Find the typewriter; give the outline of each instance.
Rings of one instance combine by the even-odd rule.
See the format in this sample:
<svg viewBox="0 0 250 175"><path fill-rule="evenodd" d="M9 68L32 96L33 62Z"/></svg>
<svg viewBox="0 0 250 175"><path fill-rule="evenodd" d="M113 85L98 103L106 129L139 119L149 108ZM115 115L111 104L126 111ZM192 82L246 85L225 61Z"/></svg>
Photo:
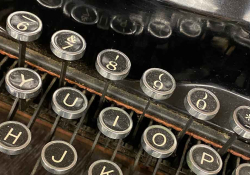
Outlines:
<svg viewBox="0 0 250 175"><path fill-rule="evenodd" d="M80 175L190 175L250 175L250 67L249 1L183 0L101 0L1 0L0 5L0 147L0 175L32 175L57 174Z"/></svg>

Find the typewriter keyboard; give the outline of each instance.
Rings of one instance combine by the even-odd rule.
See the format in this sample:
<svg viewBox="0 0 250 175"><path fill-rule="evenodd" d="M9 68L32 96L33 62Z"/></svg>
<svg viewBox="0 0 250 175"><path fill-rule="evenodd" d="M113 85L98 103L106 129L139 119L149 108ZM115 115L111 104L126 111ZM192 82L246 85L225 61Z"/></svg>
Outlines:
<svg viewBox="0 0 250 175"><path fill-rule="evenodd" d="M136 69L127 55L120 50L107 48L98 52L96 56L93 70L88 70L84 65L79 69L77 65L84 56L87 46L85 39L79 34L72 30L59 30L52 34L50 44L50 54L53 59L27 47L27 42L33 42L40 37L42 30L42 22L39 17L31 13L23 11L18 11L9 15L5 33L8 37L0 36L0 99L0 168L1 174L7 174L34 175L38 174L103 175L148 175L152 174L187 175L191 174L204 175L250 175L250 106L250 98L215 85L179 82L166 70L158 68L149 68L141 76L140 80L131 80L127 77L132 69ZM73 9L73 17L77 18L80 7ZM112 23L114 28L117 20L115 16ZM130 29L128 33L134 31ZM2 48L4 42L6 46Z"/></svg>

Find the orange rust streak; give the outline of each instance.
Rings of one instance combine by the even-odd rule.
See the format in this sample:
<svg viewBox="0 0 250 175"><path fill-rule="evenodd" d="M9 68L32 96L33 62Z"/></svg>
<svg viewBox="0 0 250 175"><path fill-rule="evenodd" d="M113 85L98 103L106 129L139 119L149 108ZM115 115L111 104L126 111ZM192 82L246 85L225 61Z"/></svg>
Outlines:
<svg viewBox="0 0 250 175"><path fill-rule="evenodd" d="M168 127L170 127L178 131L180 131L183 129L160 119L154 116L147 114L145 114L145 117L152 119L157 122L162 124ZM198 140L200 140L206 143L218 148L222 148L222 146L221 145L211 141L207 139L190 132L187 132L185 133L193 137ZM142 114L143 111L137 109L131 106L125 104L110 97L106 96L105 97L107 100L115 102L117 104L126 108L134 111L139 114ZM66 78L65 80L69 83L72 84L76 85L81 88L85 89L92 93L94 93L100 96L102 95L102 94L92 89L77 83L73 81ZM47 70L28 61L24 61L31 66L36 68L41 71L45 72L53 76L60 77L59 75ZM236 156L240 157L245 160L250 160L250 157L248 157L232 150L231 149L227 150L232 154ZM8 53L5 52L1 50L0 51L1 54L9 56L10 58L14 58L17 59L17 57Z"/></svg>

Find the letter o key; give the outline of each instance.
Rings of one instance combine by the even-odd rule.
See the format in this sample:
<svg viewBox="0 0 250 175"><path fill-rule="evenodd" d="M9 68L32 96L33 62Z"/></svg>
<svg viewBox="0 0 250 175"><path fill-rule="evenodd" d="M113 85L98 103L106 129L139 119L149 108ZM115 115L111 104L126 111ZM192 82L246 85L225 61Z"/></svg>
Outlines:
<svg viewBox="0 0 250 175"><path fill-rule="evenodd" d="M174 135L170 130L165 127L158 125L155 125L148 127L144 132L141 139L141 143L143 148L147 153L156 158L166 158L170 156L174 151L176 149L177 143L176 139Z"/></svg>
<svg viewBox="0 0 250 175"><path fill-rule="evenodd" d="M200 175L215 175L219 173L221 171L222 167L223 164L220 156L217 152L216 150L215 150L211 147L207 145L201 144L200 144L192 147L189 151L187 155L187 163L189 167L195 174Z"/></svg>
<svg viewBox="0 0 250 175"><path fill-rule="evenodd" d="M55 113L56 113L62 117L68 119L76 119L82 116L83 113L87 107L88 103L88 101L85 95L80 91L74 88L68 87L62 87L64 88L60 88L55 91L52 98L52 107Z"/></svg>

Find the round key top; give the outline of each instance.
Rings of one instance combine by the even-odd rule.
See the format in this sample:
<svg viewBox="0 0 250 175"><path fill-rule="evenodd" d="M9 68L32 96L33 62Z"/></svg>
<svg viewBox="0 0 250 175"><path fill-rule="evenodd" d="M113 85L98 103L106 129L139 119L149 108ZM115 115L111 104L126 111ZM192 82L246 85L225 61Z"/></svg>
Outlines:
<svg viewBox="0 0 250 175"><path fill-rule="evenodd" d="M171 74L164 70L157 68L151 68L144 72L144 73L140 81L140 84L141 88L145 94L154 99L159 100L163 100L169 98L173 93L175 89L176 85L176 83L174 79Z"/></svg>
<svg viewBox="0 0 250 175"><path fill-rule="evenodd" d="M95 65L98 72L105 78L112 80L121 80L125 78L128 74L130 70L131 66L131 63L128 57L123 53L117 50L111 49L108 49L104 50L98 54L97 59Z"/></svg>
<svg viewBox="0 0 250 175"><path fill-rule="evenodd" d="M148 32L153 36L157 38L164 39L165 39L169 38L172 34L172 29L170 23L164 20L153 20L149 23L148 28Z"/></svg>
<svg viewBox="0 0 250 175"><path fill-rule="evenodd" d="M58 57L64 60L71 61L77 60L83 57L86 47L86 43L83 37L77 33L73 31L67 30L60 30L53 34L52 38L51 39L50 47L53 53Z"/></svg>
<svg viewBox="0 0 250 175"><path fill-rule="evenodd" d="M230 123L231 127L234 131L235 132L239 135L243 137L243 138L250 139L250 107L248 106L241 106L234 110L233 115L230 119Z"/></svg>
<svg viewBox="0 0 250 175"><path fill-rule="evenodd" d="M90 166L88 171L88 175L105 175L103 174L110 175L123 175L123 174L119 166L113 162L112 162L108 160L98 160L91 164L91 166Z"/></svg>
<svg viewBox="0 0 250 175"><path fill-rule="evenodd" d="M18 11L9 15L7 19L6 29L9 35L14 38L20 41L29 42L33 41L39 38L41 34L42 30L42 23L40 19L35 15L29 12L22 11Z"/></svg>
<svg viewBox="0 0 250 175"><path fill-rule="evenodd" d="M135 34L136 30L137 30L137 26L135 21L131 20L132 19L125 17L115 16L111 19L110 23L110 27L116 32L124 35L131 35Z"/></svg>
<svg viewBox="0 0 250 175"><path fill-rule="evenodd" d="M87 107L88 103L86 96L80 91L74 88L68 87L62 87L64 88L57 89L54 93L52 99L52 107L55 113L56 113L60 116L67 119L76 119L82 116L82 115Z"/></svg>
<svg viewBox="0 0 250 175"><path fill-rule="evenodd" d="M179 32L185 36L189 38L195 38L201 35L202 29L201 25L197 20L191 19L182 19L180 23L180 25Z"/></svg>
<svg viewBox="0 0 250 175"><path fill-rule="evenodd" d="M71 15L73 18L74 19L78 22L86 25L92 25L97 23L99 19L98 13L94 7L82 5L83 6L76 6L72 9L71 14Z"/></svg>
<svg viewBox="0 0 250 175"><path fill-rule="evenodd" d="M154 125L149 127L144 131L144 132L141 139L141 144L143 148L147 153L156 158L166 158L168 157L175 151L177 144L176 138L172 132L168 129L162 126L158 125Z"/></svg>
<svg viewBox="0 0 250 175"><path fill-rule="evenodd" d="M100 112L99 117L97 123L99 130L106 136L113 139L122 139L126 137L130 132L133 126L133 124L132 120L127 112L119 108L115 107L109 107L104 109Z"/></svg>
<svg viewBox="0 0 250 175"><path fill-rule="evenodd" d="M214 175L218 174L221 170L223 165L222 160L220 156L217 152L217 151L212 148L209 146L202 144L198 144L200 145L196 145L191 148L187 155L187 163L189 167L195 174L200 175Z"/></svg>
<svg viewBox="0 0 250 175"><path fill-rule="evenodd" d="M19 122L13 121L8 121L1 124L0 125L0 151L9 155L16 155L21 153L24 152L30 143L31 139L31 133L29 129L23 124Z"/></svg>
<svg viewBox="0 0 250 175"><path fill-rule="evenodd" d="M42 85L42 81L41 78L37 72L28 68L15 68L13 69L12 69L6 74L5 81L6 88L9 93L14 96L18 98L25 99L27 99L35 97L40 93Z"/></svg>
<svg viewBox="0 0 250 175"><path fill-rule="evenodd" d="M48 171L54 174L65 174L72 170L72 168L76 165L77 159L77 153L74 147L68 143L63 141L51 141L44 146L41 153L41 161L44 168Z"/></svg>
<svg viewBox="0 0 250 175"><path fill-rule="evenodd" d="M193 88L195 89L190 90L185 98L184 103L186 110L193 116L199 119L204 120L209 120L213 118L218 112L220 108L220 104L218 99L217 98L211 91L201 88Z"/></svg>
<svg viewBox="0 0 250 175"><path fill-rule="evenodd" d="M63 1L64 0L37 0L38 3L44 7L51 9L57 9L62 7Z"/></svg>
<svg viewBox="0 0 250 175"><path fill-rule="evenodd" d="M250 164L249 163L246 163L239 165L232 174L233 175L249 175L250 173Z"/></svg>

